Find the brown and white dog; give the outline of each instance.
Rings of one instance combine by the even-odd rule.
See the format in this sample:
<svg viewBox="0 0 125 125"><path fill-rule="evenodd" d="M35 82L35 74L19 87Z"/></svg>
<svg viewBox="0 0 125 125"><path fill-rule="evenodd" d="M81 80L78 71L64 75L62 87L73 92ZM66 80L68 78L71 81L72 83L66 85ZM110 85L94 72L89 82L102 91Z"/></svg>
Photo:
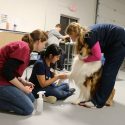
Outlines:
<svg viewBox="0 0 125 125"><path fill-rule="evenodd" d="M71 103L75 104L79 104L81 102L87 101L91 100L91 99L99 87L100 83L100 80L102 72L102 65L101 61L97 61L89 62L86 63L82 61L83 59L84 58L85 58L91 54L87 44L83 45L85 46L82 46L81 50L79 51L78 55L75 56L73 60L71 71L68 75L68 78L71 82L73 79L75 83L78 88L79 88L80 92L79 97ZM111 94L106 103L107 106L111 106L113 103L113 99L115 92L114 88Z"/></svg>

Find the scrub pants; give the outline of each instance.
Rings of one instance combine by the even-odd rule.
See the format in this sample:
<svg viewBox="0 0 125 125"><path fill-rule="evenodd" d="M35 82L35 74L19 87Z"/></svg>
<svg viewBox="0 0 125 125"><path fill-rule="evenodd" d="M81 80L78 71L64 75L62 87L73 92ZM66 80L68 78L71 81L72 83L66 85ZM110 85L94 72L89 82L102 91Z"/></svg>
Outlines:
<svg viewBox="0 0 125 125"><path fill-rule="evenodd" d="M103 69L102 74L100 85L100 87L93 98L92 98L91 102L92 101L97 108L100 108L104 106L114 87L116 78L117 75L120 67L124 59L125 55L125 39L124 39L120 41L123 41L121 42L120 42L119 46L116 46L108 51L106 52L108 53L104 53L105 61Z"/></svg>

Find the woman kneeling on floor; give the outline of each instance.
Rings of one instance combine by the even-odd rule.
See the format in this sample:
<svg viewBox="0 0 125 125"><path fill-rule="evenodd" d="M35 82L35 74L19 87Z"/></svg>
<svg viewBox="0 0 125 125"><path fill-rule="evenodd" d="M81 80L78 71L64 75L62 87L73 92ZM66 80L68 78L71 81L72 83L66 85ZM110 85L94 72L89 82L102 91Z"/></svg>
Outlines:
<svg viewBox="0 0 125 125"><path fill-rule="evenodd" d="M34 87L33 83L31 83L22 79L21 77L24 71L28 66L30 59L30 53L34 50L38 52L40 52L45 46L45 44L48 38L47 34L43 31L38 30L34 30L34 31L28 34L25 34L22 38L22 40L20 40L8 43L8 44L0 48L0 110L13 113L20 115L31 115L34 109L34 105L33 103L35 100L34 96L32 95L32 91Z"/></svg>
<svg viewBox="0 0 125 125"><path fill-rule="evenodd" d="M46 91L44 99L44 101L51 103L55 103L57 99L58 100L62 100L65 99L70 96L74 93L75 89L71 88L72 89L69 89L69 85L66 83L62 83L59 85L58 85L54 82L57 81L59 79L66 79L66 75L64 74L59 74L54 76L54 74L51 70L51 64L55 64L59 59L60 58L61 50L57 45L53 44L49 45L44 53L43 59L42 57L41 60L36 61L36 63L34 65L31 76L29 80L29 81L34 83L35 85L33 92L34 95L37 99L37 92L42 91Z"/></svg>

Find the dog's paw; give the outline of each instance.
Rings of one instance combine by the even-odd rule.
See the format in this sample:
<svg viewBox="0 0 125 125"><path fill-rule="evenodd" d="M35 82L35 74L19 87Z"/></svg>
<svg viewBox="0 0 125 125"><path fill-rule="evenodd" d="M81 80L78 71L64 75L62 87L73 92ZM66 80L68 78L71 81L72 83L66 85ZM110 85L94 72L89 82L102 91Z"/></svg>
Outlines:
<svg viewBox="0 0 125 125"><path fill-rule="evenodd" d="M71 104L76 105L77 105L81 102L79 100L75 100L71 102Z"/></svg>
<svg viewBox="0 0 125 125"><path fill-rule="evenodd" d="M105 105L108 106L112 106L114 102L113 101L112 99L111 101L107 101Z"/></svg>
<svg viewBox="0 0 125 125"><path fill-rule="evenodd" d="M76 105L80 104L76 102L71 102L71 104Z"/></svg>

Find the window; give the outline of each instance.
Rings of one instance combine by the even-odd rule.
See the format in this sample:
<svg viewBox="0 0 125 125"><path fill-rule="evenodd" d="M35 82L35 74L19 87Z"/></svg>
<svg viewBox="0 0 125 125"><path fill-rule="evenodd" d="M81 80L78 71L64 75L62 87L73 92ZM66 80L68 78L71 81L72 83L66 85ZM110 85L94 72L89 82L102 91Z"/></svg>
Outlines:
<svg viewBox="0 0 125 125"><path fill-rule="evenodd" d="M72 22L78 22L78 18L66 16L65 15L61 15L60 18L60 23L62 27L61 32L62 35L65 35L65 31L67 26Z"/></svg>

